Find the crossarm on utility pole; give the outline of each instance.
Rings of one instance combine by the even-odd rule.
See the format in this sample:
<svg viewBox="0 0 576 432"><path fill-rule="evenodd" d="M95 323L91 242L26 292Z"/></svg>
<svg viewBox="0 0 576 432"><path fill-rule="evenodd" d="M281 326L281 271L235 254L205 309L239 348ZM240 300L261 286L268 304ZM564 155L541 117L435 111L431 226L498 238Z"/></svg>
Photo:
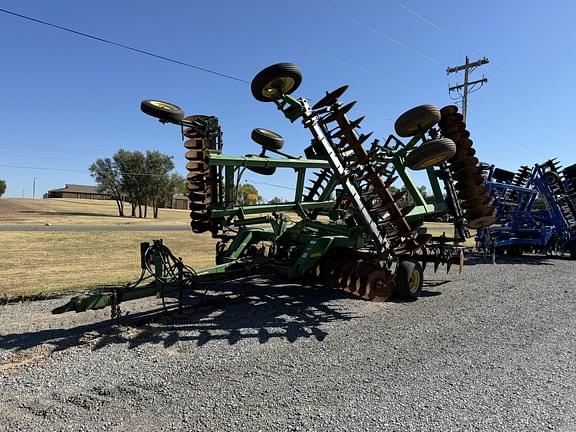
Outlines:
<svg viewBox="0 0 576 432"><path fill-rule="evenodd" d="M470 86L481 83L482 84L483 84L487 83L488 79L486 78L481 78L483 79L468 82L468 86ZM464 88L464 84L459 85L450 87L449 86L449 91L453 91L458 90Z"/></svg>
<svg viewBox="0 0 576 432"><path fill-rule="evenodd" d="M471 68L481 66L481 65L489 63L489 60L485 57L473 63L466 62L468 63L466 64L454 67L448 67L447 70L447 74L458 72L466 69L467 68Z"/></svg>

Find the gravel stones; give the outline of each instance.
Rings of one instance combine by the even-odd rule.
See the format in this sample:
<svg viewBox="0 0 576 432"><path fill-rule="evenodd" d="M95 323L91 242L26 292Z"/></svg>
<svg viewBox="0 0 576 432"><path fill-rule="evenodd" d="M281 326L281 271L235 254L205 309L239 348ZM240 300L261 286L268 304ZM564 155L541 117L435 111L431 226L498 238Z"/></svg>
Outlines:
<svg viewBox="0 0 576 432"><path fill-rule="evenodd" d="M574 430L576 426L576 364L576 296L573 287L574 261L524 257L492 265L480 257L469 257L462 275L427 272L423 295L416 303L371 303L348 297L343 292L278 283L266 288L239 282L229 287L245 296L218 309L196 314L195 318L180 322L158 317L136 325L129 320L115 330L106 319L107 311L51 316L49 310L64 300L51 300L0 307L0 431L136 430L253 431L301 430L361 431L368 430L413 431L501 431ZM133 316L150 309L155 299L125 304Z"/></svg>

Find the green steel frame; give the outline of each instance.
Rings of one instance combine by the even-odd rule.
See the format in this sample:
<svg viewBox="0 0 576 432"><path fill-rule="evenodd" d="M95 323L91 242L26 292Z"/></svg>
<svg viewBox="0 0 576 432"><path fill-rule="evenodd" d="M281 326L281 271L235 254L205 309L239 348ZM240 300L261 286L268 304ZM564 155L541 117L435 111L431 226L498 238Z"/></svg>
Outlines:
<svg viewBox="0 0 576 432"><path fill-rule="evenodd" d="M322 258L339 249L352 250L364 250L368 255L372 252L367 248L366 236L361 226L347 226L337 208L337 201L329 198L339 184L339 178L330 178L318 201L303 201L307 169L325 169L330 167L327 160L297 158L278 151L271 151L285 157L281 158L264 157L264 150L260 156L240 157L226 156L221 153L221 142L207 150L206 160L215 176L213 180L218 188L217 199L212 204L209 215L214 227L211 234L224 242L217 257L219 264L196 272L198 289L204 289L217 282L255 274L274 273L292 278L304 275L314 270ZM297 172L297 182L293 201L289 203L239 206L234 202L235 176L241 169L252 168L269 168L292 169ZM380 146L376 139L370 151L376 153L378 163L392 164L416 205L406 218L413 220L446 212L450 209L440 187L441 172L434 168L427 168L427 174L433 191L434 203L428 204L407 172L404 165L405 157L423 137L425 131L404 144L392 135L387 140L396 140L400 144L395 151ZM156 256L154 264L155 282L146 285L119 287L103 293L78 296L65 305L55 309L52 313L77 312L111 306L113 316L119 316L119 303L149 296L162 296L182 289L171 285L178 281L171 280L168 289L163 282L163 263ZM222 137L217 118L210 117L204 120L174 122L184 127L193 128L206 136ZM300 102L285 94L276 104L288 119L293 122L300 117ZM251 248L265 241L285 251L272 259L252 259ZM321 221L310 218L306 210L321 209L332 217ZM293 211L302 219L296 222L282 212ZM227 233L232 226L236 229L234 236ZM161 240L156 240L155 246L161 245Z"/></svg>

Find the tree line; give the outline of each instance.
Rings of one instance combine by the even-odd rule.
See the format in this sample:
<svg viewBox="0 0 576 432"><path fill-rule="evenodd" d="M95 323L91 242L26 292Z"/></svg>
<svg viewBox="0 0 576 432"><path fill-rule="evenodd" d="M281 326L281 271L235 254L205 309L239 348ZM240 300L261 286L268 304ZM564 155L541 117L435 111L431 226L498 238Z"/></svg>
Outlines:
<svg viewBox="0 0 576 432"><path fill-rule="evenodd" d="M110 158L97 159L89 169L98 186L98 190L108 192L116 202L119 216L125 216L124 203L127 202L131 204L131 217L147 217L147 210L149 206L153 209L153 217L158 218L159 208L166 205L175 193L185 193L185 178L173 171L174 167L173 157L163 154L158 151L131 151L120 149Z"/></svg>

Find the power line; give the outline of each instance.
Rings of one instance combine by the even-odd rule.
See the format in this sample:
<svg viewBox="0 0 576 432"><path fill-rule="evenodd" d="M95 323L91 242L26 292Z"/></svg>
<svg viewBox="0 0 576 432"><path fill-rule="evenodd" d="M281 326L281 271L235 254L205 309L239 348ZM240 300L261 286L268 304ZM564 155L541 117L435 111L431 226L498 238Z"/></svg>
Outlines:
<svg viewBox="0 0 576 432"><path fill-rule="evenodd" d="M439 26L424 17L413 10L409 8L405 5L401 3L396 0L393 0L393 2L410 13L411 14L418 18L422 21L426 23L430 26L443 33L445 33L445 30Z"/></svg>
<svg viewBox="0 0 576 432"><path fill-rule="evenodd" d="M496 64L491 64L506 78L515 85L518 90L525 96L525 100L523 100L507 86L503 84L502 85L513 97L519 101L522 107L527 107L539 116L547 115L569 130L573 133L576 133L576 129L559 117L552 111L547 109L533 98L526 89L519 84L509 74Z"/></svg>
<svg viewBox="0 0 576 432"><path fill-rule="evenodd" d="M431 37L432 37L436 36L431 32L421 27L416 24L411 20L406 17L399 12L393 10L379 0L373 0L376 4L384 9L389 13L394 15L405 22L407 24Z"/></svg>
<svg viewBox="0 0 576 432"><path fill-rule="evenodd" d="M351 21L372 32L377 34L386 39L412 52L437 64L441 64L440 61L417 50L403 43L389 35L388 35L369 25L364 22L357 19L336 8L335 8L324 2L320 1L319 3L325 7L341 15Z"/></svg>
<svg viewBox="0 0 576 432"><path fill-rule="evenodd" d="M232 80L245 83L249 83L249 81L219 72L182 61L174 59L157 54L137 48L121 43L82 32L65 27L35 18L17 13L12 11L0 8L0 12L50 27L104 43L156 58L198 70Z"/></svg>
<svg viewBox="0 0 576 432"><path fill-rule="evenodd" d="M478 90L483 84L487 82L487 79L483 77L482 79L474 81L468 81L469 73L476 69L479 66L489 63L488 59L485 57L477 61L470 63L467 55L465 59L465 64L454 67L447 67L447 74L461 72L459 71L464 71L464 83L461 85L457 85L449 88L449 92L463 90L462 101L463 120L466 122L467 109L468 95L470 92ZM478 84L480 85L477 87L473 87ZM468 88L472 85L472 89Z"/></svg>
<svg viewBox="0 0 576 432"><path fill-rule="evenodd" d="M263 182L259 182L251 180L245 180L246 182L256 184L265 185L283 189L294 191L297 189L289 187L286 186L269 183Z"/></svg>
<svg viewBox="0 0 576 432"><path fill-rule="evenodd" d="M70 172L87 173L91 173L91 171L87 170L72 169L56 168L40 167L32 166L10 165L6 165L2 164L0 168L28 169L44 171L49 171ZM149 176L153 177L162 176L165 174L145 173L125 172L127 173L119 173L123 176Z"/></svg>
<svg viewBox="0 0 576 432"><path fill-rule="evenodd" d="M1 164L0 168L5 168L26 169L32 169L46 171L55 171L74 172L78 172L87 173L90 171L85 170L67 169L55 168L39 167L29 166L11 165L7 165Z"/></svg>
<svg viewBox="0 0 576 432"><path fill-rule="evenodd" d="M44 171L56 171L69 172L92 173L88 170L78 170L74 169L54 168L30 166L11 165L7 165L1 164L0 168L30 169ZM254 181L252 180L246 180L247 182L257 184L265 185L294 191L296 189L289 187L285 186L271 183ZM162 176L162 174L146 173L122 173L122 175L135 176Z"/></svg>
<svg viewBox="0 0 576 432"><path fill-rule="evenodd" d="M525 144L524 140L523 140L518 136L513 135L508 132L501 129L485 119L481 117L476 114L472 113L472 117L476 118L502 136L506 138L511 139L514 144L517 144L538 155L542 157L548 157L543 152Z"/></svg>

